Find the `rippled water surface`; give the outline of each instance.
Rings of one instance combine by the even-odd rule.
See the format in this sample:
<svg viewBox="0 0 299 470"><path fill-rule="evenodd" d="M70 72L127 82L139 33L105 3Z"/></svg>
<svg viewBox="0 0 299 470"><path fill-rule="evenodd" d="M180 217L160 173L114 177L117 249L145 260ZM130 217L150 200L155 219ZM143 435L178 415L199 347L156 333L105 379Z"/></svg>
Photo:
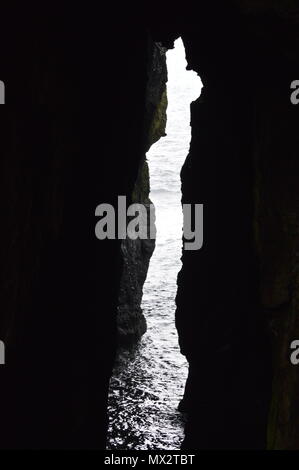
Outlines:
<svg viewBox="0 0 299 470"><path fill-rule="evenodd" d="M168 94L167 129L167 136L154 145L147 155L150 170L151 188L150 196L156 208L157 239L155 252L152 258L144 290L142 307L148 324L148 330L135 349L121 352L111 380L109 403L109 426L108 449L157 449L174 450L179 449L183 436L183 422L181 414L175 410L183 394L187 371L186 361L179 351L177 334L174 323L176 284L176 277L181 265L180 259L181 255L182 220L180 182L180 170L188 152L191 135L190 124L190 103L200 95L201 83L195 72L186 72L185 52L181 39L175 42L175 49L167 52L168 79L167 90Z"/></svg>

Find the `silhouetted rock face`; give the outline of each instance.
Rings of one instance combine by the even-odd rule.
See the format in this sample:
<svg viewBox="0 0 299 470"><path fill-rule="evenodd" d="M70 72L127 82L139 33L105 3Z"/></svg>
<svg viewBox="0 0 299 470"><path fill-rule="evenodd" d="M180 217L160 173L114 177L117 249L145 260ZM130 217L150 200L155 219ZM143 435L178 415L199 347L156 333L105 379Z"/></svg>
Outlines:
<svg viewBox="0 0 299 470"><path fill-rule="evenodd" d="M143 239L132 240L128 238L121 243L121 252L123 260L123 267L118 304L117 320L118 336L118 342L122 345L129 345L137 341L146 331L146 320L142 312L141 306L143 287L146 278L150 260L155 247L155 239ZM145 132L145 153L158 140L165 135L167 102L166 91L167 72L166 65L165 49L149 40L148 44L149 56L147 84L146 90ZM143 222L147 223L148 237L150 234L150 224L155 222L150 212L150 207L152 203L149 198L150 184L148 165L144 156L140 164L137 178L132 195L131 202L143 204L147 210L147 219Z"/></svg>
<svg viewBox="0 0 299 470"><path fill-rule="evenodd" d="M1 40L8 43L1 65L0 76L5 81L7 105L1 116L0 137L1 145L1 205L4 229L0 236L0 312L0 338L6 342L7 364L0 368L0 446L6 448L104 448L107 428L107 394L116 348L116 315L121 272L120 242L116 240L98 241L95 236L95 208L101 203L117 204L117 195L131 197L139 168L147 146L144 123L148 66L148 33L138 26L118 25L107 31L105 22L101 26L91 10L65 12L63 5L58 13L49 16L38 11L23 11L22 20L6 5L2 10L5 26L0 32Z"/></svg>
<svg viewBox="0 0 299 470"><path fill-rule="evenodd" d="M204 203L204 247L198 252L184 252L182 269L178 277L176 322L182 351L188 359L191 371L188 387L189 412L184 448L298 448L298 373L289 361L291 340L299 337L298 322L298 256L298 175L298 110L290 102L290 84L298 75L298 8L292 0L284 11L283 2L239 2L238 9L229 11L224 6L220 22L207 10L206 24L215 19L213 32L203 26L183 34L189 67L197 71L203 79L204 87L201 98L192 105L192 140L189 154L182 171L183 203Z"/></svg>
<svg viewBox="0 0 299 470"><path fill-rule="evenodd" d="M255 195L255 233L257 250L260 263L260 289L262 310L267 320L271 337L271 347L273 354L273 382L268 431L268 444L270 449L299 449L299 406L298 402L299 386L299 367L291 364L290 359L291 351L290 346L294 339L299 339L299 300L298 296L299 276L299 242L298 238L299 228L299 188L298 184L299 168L298 147L299 106L291 105L285 90L293 76L299 76L298 72L291 73L289 79L275 87L268 87L259 98L259 116L258 125L259 131L255 144L256 166Z"/></svg>
<svg viewBox="0 0 299 470"><path fill-rule="evenodd" d="M122 243L121 248L123 259L123 271L120 289L118 310L117 317L118 337L120 345L130 345L139 339L146 331L146 320L142 312L141 306L143 286L145 282L150 259L153 252L155 244L153 240L133 240L127 239Z"/></svg>
<svg viewBox="0 0 299 470"><path fill-rule="evenodd" d="M146 279L149 263L155 247L155 239L141 239L133 240L128 238L121 243L121 252L123 260L123 266L122 277L120 285L119 301L117 315L118 341L120 345L129 345L137 341L146 331L146 320L141 309L141 305L143 290L143 286ZM147 210L147 217L145 223L149 223L151 218L149 205L152 204L148 198L147 201L141 201L145 206Z"/></svg>

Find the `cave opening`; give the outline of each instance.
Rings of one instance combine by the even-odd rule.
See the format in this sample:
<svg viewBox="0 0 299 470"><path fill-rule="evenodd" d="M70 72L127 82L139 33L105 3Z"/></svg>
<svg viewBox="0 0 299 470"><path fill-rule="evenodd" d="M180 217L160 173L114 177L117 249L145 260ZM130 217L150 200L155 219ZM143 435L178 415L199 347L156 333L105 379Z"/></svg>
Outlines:
<svg viewBox="0 0 299 470"><path fill-rule="evenodd" d="M146 272L142 267L144 247L139 241L95 237L95 208L105 203L116 210L119 196L131 203L134 185L142 172L142 177L133 203L148 197L148 181L143 163L150 146L165 132L165 109L160 104L166 82L165 51L180 34L185 44L188 68L198 72L205 85L200 98L191 106L193 140L181 174L183 203L204 204L204 244L201 250L182 250L182 268L177 254L177 267L157 281L160 299L174 306L172 294L163 285L170 279L175 293L175 271L179 270L175 310L168 307L172 320L175 316L180 344L191 367L190 408L182 449L210 450L299 449L298 368L292 362L292 346L299 336L298 155L298 112L292 87L298 78L298 2L242 1L226 2L196 2L178 7L159 4L159 8L109 4L99 19L96 8L72 7L23 8L19 17L6 1L3 12L1 76L5 87L5 102L12 105L1 119L1 176L0 311L0 446L4 449L104 449L107 435L107 393L115 357L117 332L136 346L121 353L122 369L113 373L110 398L110 449L178 447L181 429L175 409L182 395L177 384L173 399L162 400L166 389L156 378L166 376L168 364L161 368L162 357L173 359L158 348L161 358L153 353L157 334L164 333L164 323L152 334L146 296L154 318L151 285L155 257L146 284L142 315L140 299ZM174 243L167 237L161 251L163 264ZM124 302L118 303L123 262L128 268L121 297ZM170 230L169 217L162 215L162 223ZM158 225L157 257L162 230ZM122 308L123 322L119 324L118 307ZM176 430L177 442L168 429ZM167 348L170 343L168 335L163 343ZM178 344L175 329L171 338Z"/></svg>
<svg viewBox="0 0 299 470"><path fill-rule="evenodd" d="M180 171L188 153L191 138L190 115L190 104L199 97L202 85L201 80L195 72L186 70L185 50L183 42L181 37L174 42L174 48L166 51L167 80L167 115L166 134L152 145L146 156L149 174L150 189L149 200L155 207L156 241L143 288L143 294L141 308L146 319L147 329L137 346L121 349L110 385L108 449L132 449L136 450L157 449L173 450L180 449L183 438L184 417L176 410L183 395L188 371L187 361L180 352L175 324L175 299L177 288L177 276L181 266L183 216L181 202L181 188Z"/></svg>

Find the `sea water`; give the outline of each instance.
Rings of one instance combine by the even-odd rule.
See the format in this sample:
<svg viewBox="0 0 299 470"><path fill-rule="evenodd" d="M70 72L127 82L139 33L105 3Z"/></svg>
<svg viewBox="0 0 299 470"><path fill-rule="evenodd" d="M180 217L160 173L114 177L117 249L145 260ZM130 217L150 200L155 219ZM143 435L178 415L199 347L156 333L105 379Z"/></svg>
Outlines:
<svg viewBox="0 0 299 470"><path fill-rule="evenodd" d="M143 292L142 308L147 321L148 329L138 345L129 351L123 351L118 360L111 380L109 399L109 426L108 449L162 450L179 450L183 437L183 419L177 408L179 401L182 397L187 374L187 363L179 350L177 332L175 328L175 302L177 274L181 267L182 235L183 218L181 204L181 190L180 171L188 153L191 136L190 119L190 103L199 97L202 85L197 73L186 70L185 50L181 38L175 42L175 48L167 52L168 81L167 86L168 103L166 136L153 145L147 155L150 172L150 197L156 208L156 225L157 229L156 248L152 257Z"/></svg>

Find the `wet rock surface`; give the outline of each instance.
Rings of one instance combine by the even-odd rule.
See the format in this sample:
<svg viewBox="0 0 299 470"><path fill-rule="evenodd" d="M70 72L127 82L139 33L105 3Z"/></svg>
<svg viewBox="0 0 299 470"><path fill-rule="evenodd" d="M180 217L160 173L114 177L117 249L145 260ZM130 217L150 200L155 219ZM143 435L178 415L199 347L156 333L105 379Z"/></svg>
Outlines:
<svg viewBox="0 0 299 470"><path fill-rule="evenodd" d="M150 206L153 202L149 199L150 183L148 165L144 155L141 162L131 198L131 202L142 204L147 208L147 220L142 221L147 225L148 239L144 240L139 239L133 240L128 237L121 243L122 273L117 311L117 322L118 344L129 346L139 340L146 330L146 320L143 314L141 306L144 283L147 275L150 259L155 248L155 239L150 239L150 223L154 226L155 221L150 212ZM167 77L166 58L165 54L166 50L149 39L148 44L149 59L145 106L145 137L146 141L144 150L146 151L165 134L167 101L166 85Z"/></svg>
<svg viewBox="0 0 299 470"><path fill-rule="evenodd" d="M143 287L146 277L150 260L155 246L155 240L132 240L128 238L121 244L121 251L123 259L123 269L118 303L117 316L118 344L128 346L139 340L146 331L146 320L141 307L143 291ZM151 219L148 212L148 220Z"/></svg>

